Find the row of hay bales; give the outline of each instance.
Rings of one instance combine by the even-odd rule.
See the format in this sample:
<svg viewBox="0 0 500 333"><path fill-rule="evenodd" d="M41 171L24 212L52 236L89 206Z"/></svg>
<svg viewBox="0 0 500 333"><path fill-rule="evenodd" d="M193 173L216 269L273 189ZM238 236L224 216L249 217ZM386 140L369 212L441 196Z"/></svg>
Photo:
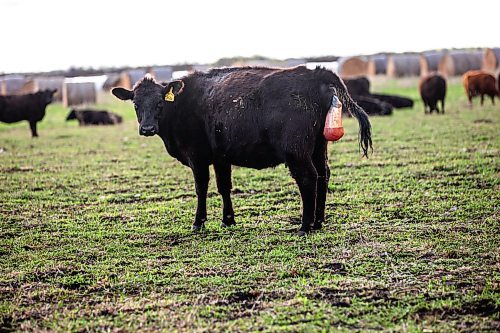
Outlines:
<svg viewBox="0 0 500 333"><path fill-rule="evenodd" d="M103 86L103 90L109 90L114 87L125 87L123 88L131 89L135 83L144 77L148 73L154 77L157 81L161 82L166 81L170 81L173 75L173 71L172 67L166 66L164 67L153 67L148 70L144 69L134 69L126 70L118 74L109 74L108 77Z"/></svg>
<svg viewBox="0 0 500 333"><path fill-rule="evenodd" d="M54 96L54 100L61 102L66 106L69 106L83 104L94 104L96 101L96 90L94 82L67 82L64 77L25 77L17 75L15 77L9 76L0 79L0 95L21 95L49 89L52 90L56 88L57 92Z"/></svg>
<svg viewBox="0 0 500 333"><path fill-rule="evenodd" d="M48 89L55 89L58 91L54 96L54 100L61 102L66 106L80 105L85 104L95 104L97 100L97 92L102 89L107 90L113 87L120 86L130 88L148 72L152 75L159 81L166 81L171 80L173 72L171 67L152 67L149 71L138 69L128 70L118 74L107 74L103 80L102 76L69 78L61 77L51 77L39 76L29 77L21 75L8 75L0 78L0 95L17 95L26 94Z"/></svg>
<svg viewBox="0 0 500 333"><path fill-rule="evenodd" d="M386 75L390 77L424 76L433 71L439 72L447 77L454 76L459 76L470 70L477 70L481 69L493 73L497 71L500 66L500 48L488 48L484 50L467 50L433 51L418 53L390 54L379 54L367 57L360 56L352 57L339 58L338 73L345 78L370 75Z"/></svg>

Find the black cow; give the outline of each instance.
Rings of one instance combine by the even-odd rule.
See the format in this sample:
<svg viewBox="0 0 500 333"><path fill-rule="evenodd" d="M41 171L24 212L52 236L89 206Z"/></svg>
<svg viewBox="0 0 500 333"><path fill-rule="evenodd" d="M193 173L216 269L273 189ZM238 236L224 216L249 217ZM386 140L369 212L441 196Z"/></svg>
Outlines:
<svg viewBox="0 0 500 333"><path fill-rule="evenodd" d="M46 106L52 102L53 96L57 90L45 90L34 93L22 95L0 96L0 121L7 123L13 123L25 120L29 122L33 138L38 136L36 125L44 118Z"/></svg>
<svg viewBox="0 0 500 333"><path fill-rule="evenodd" d="M446 92L447 88L446 81L442 76L436 73L434 73L420 79L419 88L420 94L424 104L424 113L431 113L435 110L438 114L440 111L438 105L438 101L441 101L442 114L445 112L445 100Z"/></svg>
<svg viewBox="0 0 500 333"><path fill-rule="evenodd" d="M349 94L353 95L370 97L366 101L366 105L372 105L374 112L382 106L382 109L388 109L384 104L378 106L374 99L390 104L392 107L390 112L384 114L392 114L392 108L412 108L414 103L413 100L402 96L384 94L370 93L370 82L367 77L362 76L362 77L347 79L344 81L348 90ZM371 113L362 106L365 111L369 114Z"/></svg>
<svg viewBox="0 0 500 333"><path fill-rule="evenodd" d="M362 76L364 77L360 77L348 79L344 80L346 86L350 95L356 95L365 96L370 94L370 82L367 77Z"/></svg>
<svg viewBox="0 0 500 333"><path fill-rule="evenodd" d="M112 125L122 123L122 117L118 115L108 111L104 110L91 110L87 109L83 110L81 109L77 110L73 108L68 115L66 121L77 119L80 126L93 125Z"/></svg>
<svg viewBox="0 0 500 333"><path fill-rule="evenodd" d="M403 108L412 108L414 104L413 100L409 98L397 95L392 95L376 93L373 93L369 95L371 97L390 104L393 107L398 109Z"/></svg>
<svg viewBox="0 0 500 333"><path fill-rule="evenodd" d="M367 115L350 97L344 84L335 73L321 68L310 70L302 66L290 69L255 68L250 67L213 69L205 73L195 72L180 80L172 81L163 87L148 76L136 84L132 91L122 88L114 88L111 93L123 100L132 100L138 117L140 135L147 136L160 135L168 152L182 163L191 168L194 175L198 203L193 229L202 229L206 220L206 201L209 178L209 166L213 163L219 192L223 199L223 211L222 226L232 226L235 222L230 194L231 188L231 166L235 165L259 169L276 166L282 163L286 163L300 190L303 206L302 224L298 235L303 235L312 229L320 229L325 217L325 201L329 176L327 161L327 142L323 135L325 120L333 96L337 95L343 104L358 120L360 127L360 145L366 157L371 146L371 126Z"/></svg>
<svg viewBox="0 0 500 333"><path fill-rule="evenodd" d="M351 95L352 97L357 104L370 116L375 115L380 115L382 116L387 115L391 115L393 112L393 106L386 102L370 97L370 95L366 96L360 95Z"/></svg>

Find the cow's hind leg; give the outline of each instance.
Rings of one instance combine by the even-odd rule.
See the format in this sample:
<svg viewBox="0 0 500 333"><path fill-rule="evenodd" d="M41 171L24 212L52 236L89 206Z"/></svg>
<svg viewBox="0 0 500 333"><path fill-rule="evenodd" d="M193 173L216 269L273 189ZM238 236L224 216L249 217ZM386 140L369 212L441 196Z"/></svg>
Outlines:
<svg viewBox="0 0 500 333"><path fill-rule="evenodd" d="M207 215L206 208L206 203L208 187L209 179L209 165L195 165L192 169L195 180L196 191L197 197L197 207L195 219L192 228L195 231L202 229L206 220Z"/></svg>
<svg viewBox="0 0 500 333"><path fill-rule="evenodd" d="M298 232L298 235L302 236L309 232L315 220L317 186L318 174L309 156L287 156L286 162L291 172L293 178L295 179L300 191L302 200L302 225Z"/></svg>
<svg viewBox="0 0 500 333"><path fill-rule="evenodd" d="M37 128L37 122L35 121L29 121L30 127L32 133L32 137L38 137Z"/></svg>
<svg viewBox="0 0 500 333"><path fill-rule="evenodd" d="M442 111L443 115L445 112L445 99L443 99L441 101Z"/></svg>
<svg viewBox="0 0 500 333"><path fill-rule="evenodd" d="M234 213L231 199L230 195L232 186L231 177L231 165L224 163L214 163L214 169L215 171L218 190L222 197L223 201L223 215L222 222L221 226L226 227L236 224L234 218Z"/></svg>
<svg viewBox="0 0 500 333"><path fill-rule="evenodd" d="M330 172L327 161L327 141L322 138L320 138L315 148L312 159L313 163L318 175L317 180L317 195L316 200L315 219L314 223L312 227L314 230L318 230L322 228L322 225L325 219L325 205L328 186Z"/></svg>

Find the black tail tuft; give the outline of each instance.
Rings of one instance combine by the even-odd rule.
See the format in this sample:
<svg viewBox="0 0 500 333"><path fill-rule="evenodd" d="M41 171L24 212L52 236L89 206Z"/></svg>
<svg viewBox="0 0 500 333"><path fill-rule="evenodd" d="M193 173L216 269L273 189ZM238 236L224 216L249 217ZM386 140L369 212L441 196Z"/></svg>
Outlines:
<svg viewBox="0 0 500 333"><path fill-rule="evenodd" d="M371 133L371 125L368 116L360 106L356 105L351 111L352 114L358 121L360 129L359 130L360 139L359 143L361 148L363 152L363 156L368 157L368 150L373 151Z"/></svg>

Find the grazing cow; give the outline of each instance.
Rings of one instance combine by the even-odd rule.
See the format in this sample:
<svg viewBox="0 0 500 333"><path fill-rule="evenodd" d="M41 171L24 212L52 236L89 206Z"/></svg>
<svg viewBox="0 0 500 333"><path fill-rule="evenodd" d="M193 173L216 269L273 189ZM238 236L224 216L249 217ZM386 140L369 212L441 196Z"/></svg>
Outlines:
<svg viewBox="0 0 500 333"><path fill-rule="evenodd" d="M34 93L23 95L0 96L0 121L7 123L12 123L26 120L29 122L33 138L38 136L37 129L37 122L41 121L44 118L46 106L52 102L53 96L57 90L45 90Z"/></svg>
<svg viewBox="0 0 500 333"><path fill-rule="evenodd" d="M118 115L108 111L104 110L92 110L72 109L68 115L66 121L77 119L80 126L93 125L112 125L122 123L122 117Z"/></svg>
<svg viewBox="0 0 500 333"><path fill-rule="evenodd" d="M484 95L487 95L491 98L493 106L495 96L500 96L499 91L496 86L496 81L493 75L479 70L475 70L466 72L463 76L463 82L465 90L467 96L469 101L469 104L472 108L472 98L480 95L481 99L481 107L484 103Z"/></svg>
<svg viewBox="0 0 500 333"><path fill-rule="evenodd" d="M194 176L198 201L193 230L202 229L206 220L206 202L209 177L209 166L213 163L218 188L223 200L223 211L222 226L235 225L234 214L230 195L231 187L231 166L235 165L259 169L271 167L286 163L298 185L301 194L303 207L302 222L298 235L304 235L312 229L320 229L325 217L325 201L329 176L327 160L327 142L323 135L326 116L334 95L338 96L344 107L357 118L360 126L360 145L366 157L371 146L371 126L367 115L350 97L342 80L333 72L320 68L312 70L302 66L289 69L255 68L250 67L213 69L205 73L196 71L180 80L173 81L164 86L147 76L132 89L114 88L111 92L120 99L133 101L138 118L140 135L147 136L160 135L168 152L183 164L191 168Z"/></svg>
<svg viewBox="0 0 500 333"><path fill-rule="evenodd" d="M447 86L446 81L444 77L436 73L434 73L422 78L419 84L419 88L420 94L424 104L424 113L431 113L435 110L438 114L440 111L438 105L438 101L441 101L441 112L444 113L445 111L445 101Z"/></svg>
<svg viewBox="0 0 500 333"><path fill-rule="evenodd" d="M386 102L371 97L371 95L364 96L360 95L351 95L351 96L356 103L370 116L375 115L391 115L393 111L393 106Z"/></svg>

